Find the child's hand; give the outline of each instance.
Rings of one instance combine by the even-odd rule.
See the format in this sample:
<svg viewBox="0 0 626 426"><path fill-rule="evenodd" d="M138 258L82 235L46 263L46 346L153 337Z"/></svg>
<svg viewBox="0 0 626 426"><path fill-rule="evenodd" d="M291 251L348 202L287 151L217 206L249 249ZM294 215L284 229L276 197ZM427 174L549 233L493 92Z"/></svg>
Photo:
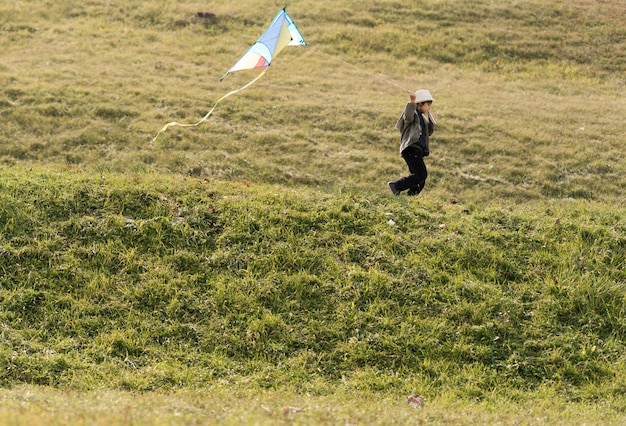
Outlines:
<svg viewBox="0 0 626 426"><path fill-rule="evenodd" d="M415 92L409 92L409 95L411 103L415 103L416 101L416 96Z"/></svg>

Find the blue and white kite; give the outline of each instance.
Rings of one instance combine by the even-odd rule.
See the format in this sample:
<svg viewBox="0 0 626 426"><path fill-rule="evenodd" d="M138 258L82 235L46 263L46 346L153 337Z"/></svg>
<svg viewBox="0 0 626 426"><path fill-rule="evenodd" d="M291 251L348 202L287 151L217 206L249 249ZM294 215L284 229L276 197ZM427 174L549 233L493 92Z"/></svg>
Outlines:
<svg viewBox="0 0 626 426"><path fill-rule="evenodd" d="M306 43L294 22L284 8L275 16L269 27L238 61L234 66L230 68L220 80L221 81L231 72L248 69L267 67L272 63L273 58L287 46L291 45L300 46L306 45Z"/></svg>
<svg viewBox="0 0 626 426"><path fill-rule="evenodd" d="M212 113L217 105L224 99L229 96L247 88L263 76L272 62L275 56L287 46L292 45L297 45L304 46L306 44L299 30L284 8L275 16L269 27L238 61L235 65L228 70L220 80L221 82L229 73L245 69L264 68L263 72L241 88L230 92L220 98L206 115L197 123L189 124L174 122L167 123L156 135L152 142L156 141L160 134L172 126L189 127L193 127L197 126L206 120Z"/></svg>

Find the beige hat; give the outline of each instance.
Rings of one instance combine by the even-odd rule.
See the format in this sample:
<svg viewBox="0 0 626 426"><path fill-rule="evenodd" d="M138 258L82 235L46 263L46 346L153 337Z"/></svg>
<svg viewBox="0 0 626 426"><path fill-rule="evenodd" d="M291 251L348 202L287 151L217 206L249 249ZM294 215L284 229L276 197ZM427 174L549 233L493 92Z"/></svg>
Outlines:
<svg viewBox="0 0 626 426"><path fill-rule="evenodd" d="M419 103L427 101L435 101L432 96L430 92L427 90L421 89L423 90L417 90L415 91L416 99L416 103Z"/></svg>

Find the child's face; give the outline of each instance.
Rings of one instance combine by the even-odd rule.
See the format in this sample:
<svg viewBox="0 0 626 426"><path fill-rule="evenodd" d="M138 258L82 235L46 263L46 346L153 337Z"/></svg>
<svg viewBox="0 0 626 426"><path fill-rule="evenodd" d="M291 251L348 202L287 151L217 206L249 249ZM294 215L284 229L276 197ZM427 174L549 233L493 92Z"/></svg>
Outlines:
<svg viewBox="0 0 626 426"><path fill-rule="evenodd" d="M418 110L422 113L427 113L430 111L430 107L432 103L432 101L425 101L427 102L418 103L417 106Z"/></svg>

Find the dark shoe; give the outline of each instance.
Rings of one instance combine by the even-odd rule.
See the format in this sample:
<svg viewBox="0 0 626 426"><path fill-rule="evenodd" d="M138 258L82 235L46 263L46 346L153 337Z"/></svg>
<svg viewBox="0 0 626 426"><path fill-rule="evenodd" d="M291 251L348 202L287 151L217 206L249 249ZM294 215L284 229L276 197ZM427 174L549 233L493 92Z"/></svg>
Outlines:
<svg viewBox="0 0 626 426"><path fill-rule="evenodd" d="M396 182L390 181L392 182L388 182L388 185L393 195L399 195L401 191L397 188L397 186Z"/></svg>

